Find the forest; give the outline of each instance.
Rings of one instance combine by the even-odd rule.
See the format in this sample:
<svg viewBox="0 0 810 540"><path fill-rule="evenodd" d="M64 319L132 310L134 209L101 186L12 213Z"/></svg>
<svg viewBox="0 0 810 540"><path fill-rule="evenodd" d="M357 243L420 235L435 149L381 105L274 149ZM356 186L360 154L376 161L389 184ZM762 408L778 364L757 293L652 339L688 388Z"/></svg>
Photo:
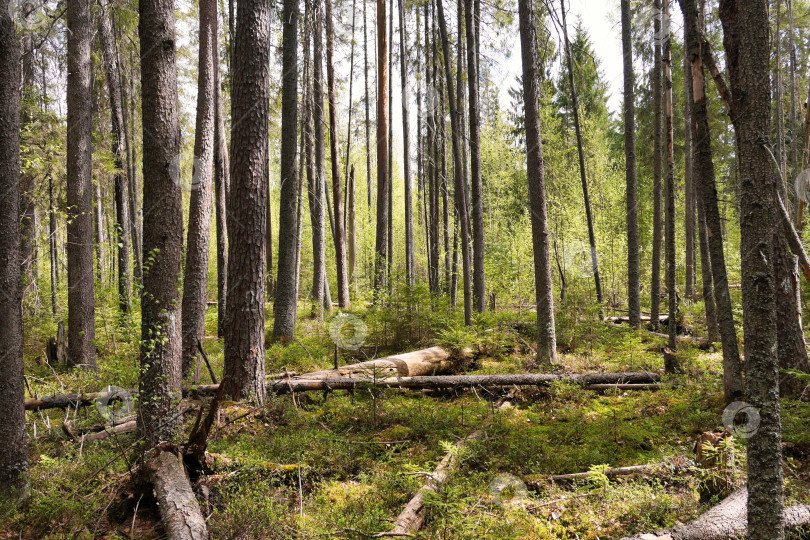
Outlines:
<svg viewBox="0 0 810 540"><path fill-rule="evenodd" d="M810 0L0 0L0 539L131 538L183 540L316 538L773 540L810 538L810 366L803 314L810 300L810 249L803 239L804 208L810 200Z"/></svg>

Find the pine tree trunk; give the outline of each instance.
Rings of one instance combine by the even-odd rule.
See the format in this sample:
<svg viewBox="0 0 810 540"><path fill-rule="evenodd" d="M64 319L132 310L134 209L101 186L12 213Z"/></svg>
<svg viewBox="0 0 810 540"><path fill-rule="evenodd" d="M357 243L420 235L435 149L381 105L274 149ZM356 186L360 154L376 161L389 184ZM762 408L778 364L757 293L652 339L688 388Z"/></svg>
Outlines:
<svg viewBox="0 0 810 540"><path fill-rule="evenodd" d="M375 299L378 303L386 286L389 208L388 169L389 162L388 149L388 69L387 61L388 51L388 38L386 34L387 17L385 0L377 0L377 40L378 44L377 81L378 88L377 111L377 215L375 243L374 283Z"/></svg>
<svg viewBox="0 0 810 540"><path fill-rule="evenodd" d="M181 370L180 295L178 285L182 277L181 271L183 240L182 194L179 165L180 141L175 40L174 2L170 0L142 0L139 4L139 29L141 57L141 97L144 138L143 143L143 247L145 264L141 305L142 317L140 390L139 430L150 446L175 439L180 426Z"/></svg>
<svg viewBox="0 0 810 540"><path fill-rule="evenodd" d="M95 327L93 255L93 198L91 156L92 131L91 102L91 55L92 31L91 6L89 0L76 0L67 6L68 41L67 46L67 104L68 108L67 129L67 200L68 304L69 364L95 367Z"/></svg>
<svg viewBox="0 0 810 540"><path fill-rule="evenodd" d="M554 320L551 267L549 253L545 182L541 130L539 118L539 75L537 69L537 42L535 22L535 8L532 0L518 0L519 24L522 59L522 72L527 154L527 173L534 259L537 317L537 366L547 366L556 361L556 340Z"/></svg>
<svg viewBox="0 0 810 540"><path fill-rule="evenodd" d="M696 255L695 242L696 238L695 225L695 191L693 177L692 148L691 103L689 99L684 99L684 165L685 243L685 298L690 302L695 299L695 282ZM684 96L690 95L692 82L691 77L691 68L688 56L688 50L684 46Z"/></svg>
<svg viewBox="0 0 810 540"><path fill-rule="evenodd" d="M466 325L470 325L472 321L472 298L471 275L472 257L470 249L469 215L468 217L469 202L467 194L466 183L463 178L461 148L460 125L463 120L453 99L449 99L450 107L455 199L455 205L459 215L464 299L464 316ZM444 69L448 97L453 95L452 59L449 52L449 39L441 0L437 0L437 14L440 30L441 42L444 61Z"/></svg>
<svg viewBox="0 0 810 540"><path fill-rule="evenodd" d="M184 272L182 306L182 376L187 377L196 364L198 357L198 344L204 340L205 326L212 203L212 181L214 161L215 115L215 91L214 62L218 61L217 46L217 0L201 0L199 8L199 40L198 83L193 172L191 186L186 254Z"/></svg>
<svg viewBox="0 0 810 540"><path fill-rule="evenodd" d="M20 48L14 20L7 15L8 0L0 0L0 38L0 119L0 183L0 244L0 327L0 379L3 383L3 390L0 394L0 449L0 502L24 496L28 480L28 458L24 403L25 391L23 354L22 301L21 279L20 176Z"/></svg>
<svg viewBox="0 0 810 540"><path fill-rule="evenodd" d="M294 0L286 0L283 5L282 23L283 27L282 74L282 90L281 181L279 211L279 239L277 291L273 308L274 317L273 338L288 342L293 341L297 314L297 252L298 248L297 235L298 179L296 175L298 112L298 2Z"/></svg>
<svg viewBox="0 0 810 540"><path fill-rule="evenodd" d="M388 193L387 248L386 271L387 289L389 296L393 291L393 179L393 60L394 48L393 44L394 28L394 5L393 0L389 0L388 42L390 48L390 52L388 56L388 84L387 88L388 94L388 127L388 140L387 138L388 150L387 156L388 162L388 181L387 185Z"/></svg>
<svg viewBox="0 0 810 540"><path fill-rule="evenodd" d="M218 47L214 66L215 108L214 155L214 181L216 216L217 289L217 336L220 338L224 337L224 323L226 315L227 293L227 212L226 208L227 190L230 183L229 161L227 139L224 124L223 105Z"/></svg>
<svg viewBox="0 0 810 540"><path fill-rule="evenodd" d="M699 17L694 0L680 0L685 22L693 83L692 109L693 115L693 140L695 144L694 172L696 185L699 189L707 240L719 329L723 350L724 392L726 401L731 402L742 397L742 368L733 317L725 264L722 236L720 226L721 221L717 204L717 192L715 184L705 87L705 82L701 52Z"/></svg>
<svg viewBox="0 0 810 540"><path fill-rule="evenodd" d="M672 49L671 33L669 24L670 18L670 0L663 0L662 6L663 16L663 26L662 30L664 38L662 54L664 82L665 136L666 171L665 182L665 239L666 283L669 302L668 347L671 352L677 348L677 314L678 304L676 284L675 241L674 146L673 112Z"/></svg>
<svg viewBox="0 0 810 540"><path fill-rule="evenodd" d="M579 169L583 193L585 211L587 222L593 274L597 296L597 300L600 306L600 317L602 312L603 297L602 293L593 221L586 173L584 149L584 145L578 109L578 97L574 77L573 61L567 31L565 5L561 3L562 22L569 86L571 97L571 106L574 122L579 162Z"/></svg>
<svg viewBox="0 0 810 540"><path fill-rule="evenodd" d="M308 112L310 119L308 133L309 142L308 147L312 148L308 169L309 199L312 231L313 257L313 286L312 297L315 309L322 315L325 301L325 219L323 179L321 175L323 158L322 125L322 106L317 105L317 99L321 98L322 105L321 54L321 36L322 20L320 12L320 0L310 0L309 5L312 9L313 73L312 82L308 96ZM320 145L318 141L318 134L319 125L321 130Z"/></svg>
<svg viewBox="0 0 810 540"><path fill-rule="evenodd" d="M407 285L412 287L415 283L414 275L415 271L412 189L410 150L409 103L407 87L407 67L406 24L404 0L399 0L398 9L399 13L400 59L401 92L403 138L403 161L405 204L405 259L406 281Z"/></svg>
<svg viewBox="0 0 810 540"><path fill-rule="evenodd" d="M771 228L776 219L777 179L767 148L759 141L762 134L770 133L769 26L767 3L761 0L722 0L719 13L723 28L731 95L731 110L737 143L740 177L740 208L743 317L745 345L745 400L759 412L760 424L747 440L748 472L748 538L755 540L776 540L784 538L780 407L778 387L779 379L779 363L777 355L777 338L775 280L772 262L774 251Z"/></svg>
<svg viewBox="0 0 810 540"><path fill-rule="evenodd" d="M624 119L626 186L626 219L628 254L628 305L630 324L635 328L640 328L641 322L640 318L639 245L638 218L636 177L635 130L635 110L634 79L631 34L631 22L629 0L621 0L621 15L624 77Z"/></svg>
<svg viewBox="0 0 810 540"><path fill-rule="evenodd" d="M354 280L356 261L356 221L355 182L355 168L353 163L349 172L347 188L347 201L346 224L347 246L347 261L349 278L350 282Z"/></svg>
<svg viewBox="0 0 810 540"><path fill-rule="evenodd" d="M231 146L231 188L229 198L228 229L229 233L227 318L225 328L225 361L223 381L224 393L235 399L250 399L260 405L264 403L264 323L265 281L264 270L267 182L264 165L268 148L269 76L270 24L270 5L260 0L242 0L238 5L234 51L234 63L232 93L232 118L238 121L232 129Z"/></svg>
<svg viewBox="0 0 810 540"><path fill-rule="evenodd" d="M652 79L654 104L653 181L653 236L651 274L651 312L650 326L653 331L657 331L659 327L659 320L661 293L661 279L660 275L661 261L662 227L662 174L663 170L662 131L662 104L663 90L662 83L661 18L661 0L653 0L655 16L653 33L654 45L654 55Z"/></svg>
<svg viewBox="0 0 810 540"><path fill-rule="evenodd" d="M364 53L364 89L365 97L364 101L365 111L365 134L366 146L365 150L366 158L366 173L368 212L369 223L371 223L372 217L372 193L371 170L370 122L370 108L368 56L368 34L367 30L368 24L366 9L367 2L363 0L363 17Z"/></svg>
<svg viewBox="0 0 810 540"><path fill-rule="evenodd" d="M109 10L110 6L105 2L104 9L99 18L99 31L109 95L112 139L112 147L116 170L114 177L114 192L116 207L116 250L117 254L119 310L123 313L128 313L130 308L131 278L129 259L130 232L127 199L127 177L125 172L124 145L125 140L123 126L124 118L121 100L121 87L117 57L117 51L115 46Z"/></svg>

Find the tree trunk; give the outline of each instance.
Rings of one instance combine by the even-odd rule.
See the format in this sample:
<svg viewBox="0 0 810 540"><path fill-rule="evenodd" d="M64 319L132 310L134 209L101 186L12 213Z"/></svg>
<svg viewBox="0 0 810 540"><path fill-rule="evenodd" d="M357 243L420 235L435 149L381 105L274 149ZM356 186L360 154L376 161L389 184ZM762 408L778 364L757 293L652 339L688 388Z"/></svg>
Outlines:
<svg viewBox="0 0 810 540"><path fill-rule="evenodd" d="M669 351L675 351L677 347L677 324L673 324L676 320L678 305L676 282L675 240L674 145L673 112L672 53L672 43L669 23L670 19L670 0L663 0L663 31L664 40L662 53L664 82L665 130L666 173L665 182L665 237L666 283L669 301L668 345ZM677 366L670 366L677 370Z"/></svg>
<svg viewBox="0 0 810 540"><path fill-rule="evenodd" d="M297 235L298 179L296 175L298 112L298 2L294 0L286 0L283 5L282 23L283 27L282 76L282 91L281 180L279 214L279 241L277 287L273 309L274 316L273 337L288 343L293 340L297 315L297 252L298 248Z"/></svg>
<svg viewBox="0 0 810 540"><path fill-rule="evenodd" d="M312 173L310 175L308 164L309 198L313 240L313 289L312 296L314 307L322 315L327 299L326 289L325 242L325 196L323 172L323 128L322 105L322 40L321 36L322 20L320 9L320 0L315 0L315 4L311 5L313 12L313 26L312 30L313 44L313 77L308 106L309 114L312 120L308 134L314 154L310 157Z"/></svg>
<svg viewBox="0 0 810 540"><path fill-rule="evenodd" d="M132 153L132 171L129 176L128 197L129 212L130 216L131 239L133 250L133 257L135 261L135 276L138 281L142 283L143 275L142 231L139 226L137 169L136 162L136 151L133 144ZM131 51L129 66L130 70L129 83L129 93L128 97L131 104L128 108L130 120L129 124L134 126L134 111L136 107L133 102L135 98L135 72L133 55Z"/></svg>
<svg viewBox="0 0 810 540"><path fill-rule="evenodd" d="M227 214L226 205L230 174L227 140L224 124L223 104L220 71L218 46L217 45L214 66L215 115L214 150L214 181L216 216L217 287L217 334L219 338L224 337L227 299Z"/></svg>
<svg viewBox="0 0 810 540"><path fill-rule="evenodd" d="M777 218L777 178L766 146L759 141L762 134L770 133L769 24L767 3L761 0L722 0L719 13L723 28L731 95L730 110L735 130L740 176L741 274L742 278L743 323L745 344L745 400L759 413L760 425L747 439L748 473L748 538L755 540L784 538L780 403L779 398L779 360L777 356L777 337L775 279L773 265L774 251L772 225Z"/></svg>
<svg viewBox="0 0 810 540"><path fill-rule="evenodd" d="M390 51L388 58L388 84L387 88L388 94L388 151L387 155L388 163L388 218L387 223L388 227L387 238L387 261L386 265L387 285L387 289L389 296L393 291L393 179L393 59L394 49L393 44L394 8L394 4L393 0L389 0L389 13L388 40Z"/></svg>
<svg viewBox="0 0 810 540"><path fill-rule="evenodd" d="M450 107L455 199L455 203L459 218L464 296L464 316L466 325L470 325L472 321L472 303L471 272L472 260L469 240L470 236L468 211L469 205L466 186L462 171L460 124L463 120L453 99L448 99ZM447 91L448 96L453 96L452 59L449 52L449 39L441 0L437 0L437 16L440 29L441 42L444 61L444 67Z"/></svg>
<svg viewBox="0 0 810 540"><path fill-rule="evenodd" d="M654 104L653 181L653 235L651 277L651 329L657 332L659 318L661 294L660 286L661 282L660 272L661 260L662 228L662 162L663 158L662 143L662 104L663 90L661 78L662 77L661 0L653 0L653 7L655 14L653 33L654 47L654 55L652 79Z"/></svg>
<svg viewBox="0 0 810 540"><path fill-rule="evenodd" d="M405 200L405 258L406 282L409 287L415 286L415 265L413 219L412 184L410 162L410 138L408 97L407 84L407 67L406 24L404 0L399 0L399 31L400 41L399 46L400 58L401 92L403 139L403 161Z"/></svg>
<svg viewBox="0 0 810 540"><path fill-rule="evenodd" d="M366 158L366 167L367 195L369 223L371 223L372 217L372 194L371 171L370 123L370 104L368 66L368 34L367 30L368 24L366 9L367 2L363 0L363 25L364 47L364 89L365 97L364 101L365 111L365 136L366 146L365 150Z"/></svg>
<svg viewBox="0 0 810 540"><path fill-rule="evenodd" d="M725 259L721 229L721 221L717 204L717 192L715 184L704 77L702 47L700 39L700 26L697 7L692 0L680 0L685 22L693 82L692 109L693 117L694 167L695 181L699 191L706 230L719 329L723 350L724 390L726 402L730 402L742 397L742 368L733 317L725 264Z"/></svg>
<svg viewBox="0 0 810 540"><path fill-rule="evenodd" d="M585 163L584 146L578 108L578 97L574 77L573 61L567 31L565 5L561 3L562 22L568 78L571 95L571 106L574 122L579 162L579 169L584 201L587 222L593 274L597 296L597 300L600 305L600 316L602 308L603 299L599 269L592 213L588 188Z"/></svg>
<svg viewBox="0 0 810 540"><path fill-rule="evenodd" d="M189 206L188 231L184 272L182 306L182 376L187 377L198 361L198 343L204 339L206 310L212 200L212 182L216 123L215 114L215 91L214 62L218 62L217 43L217 0L201 0L199 7L199 39L198 84L193 168Z"/></svg>
<svg viewBox="0 0 810 540"><path fill-rule="evenodd" d="M346 240L341 183L337 122L335 78L334 69L334 34L332 8L332 0L325 0L326 32L326 57L330 136L330 149L335 227L335 246L338 302L341 309L350 308L349 285L346 257Z"/></svg>
<svg viewBox="0 0 810 540"><path fill-rule="evenodd" d="M53 178L51 174L48 174L49 206L49 245L50 267L50 287L52 314L55 320L57 313L57 306L56 291L58 284L58 267L56 211L53 190Z"/></svg>
<svg viewBox="0 0 810 540"><path fill-rule="evenodd" d="M21 190L20 194L21 230L21 261L23 272L23 295L30 284L34 290L38 276L38 251L37 247L38 215L36 201L36 179L32 174L21 167ZM35 92L34 83L34 63L33 34L29 32L22 32L20 39L22 58L22 73L23 97L33 97ZM21 2L17 5L25 10L20 14L29 22L33 16L33 4L26 2ZM31 116L26 110L20 109L22 129L28 128L32 122ZM30 153L30 149L25 152Z"/></svg>
<svg viewBox="0 0 810 540"><path fill-rule="evenodd" d="M626 186L626 220L628 251L628 307L631 326L638 329L641 323L640 319L639 248L638 216L636 178L634 78L631 33L631 21L629 0L622 0L621 5L622 40L624 77L624 119Z"/></svg>
<svg viewBox="0 0 810 540"><path fill-rule="evenodd" d="M93 241L93 199L91 160L92 121L91 114L91 82L90 78L92 33L90 0L78 0L67 6L67 25L68 29L67 62L68 73L67 92L68 117L67 158L67 223L69 364L92 367L96 365L94 340L95 336L94 302Z"/></svg>
<svg viewBox="0 0 810 540"><path fill-rule="evenodd" d="M685 229L685 298L691 303L695 298L695 267L696 252L695 245L696 236L695 225L695 192L693 176L692 126L691 121L692 116L690 99L684 98L684 177ZM684 46L684 60L683 64L684 76L684 96L691 95L692 80L691 75L691 68L688 56L688 49Z"/></svg>
<svg viewBox="0 0 810 540"><path fill-rule="evenodd" d="M549 249L545 185L541 130L539 119L539 76L537 68L537 44L535 20L535 8L532 0L519 0L519 25L522 57L523 95L525 119L527 154L527 173L533 244L537 315L537 365L546 366L556 361L556 340L554 320L551 267L549 255Z"/></svg>
<svg viewBox="0 0 810 540"><path fill-rule="evenodd" d="M232 117L237 121L232 130L231 145L231 188L229 198L228 229L229 233L228 272L228 296L225 335L225 362L223 380L226 395L236 399L251 399L260 406L264 401L264 361L265 281L264 270L267 183L264 167L268 146L270 20L270 5L260 0L242 0L237 7L237 30L234 48L234 66L232 92Z"/></svg>
<svg viewBox="0 0 810 540"><path fill-rule="evenodd" d="M20 49L14 19L4 15L0 20L0 129L0 194L0 255L0 337L0 378L3 382L3 390L0 394L0 453L0 500L18 499L24 496L28 482L28 459L25 411L19 402L25 398L23 348L21 270L20 189ZM0 12L6 13L9 3L5 0L0 0Z"/></svg>
<svg viewBox="0 0 810 540"><path fill-rule="evenodd" d="M350 282L355 279L356 253L356 226L355 177L355 168L352 163L348 177L347 192L346 233L347 239L347 255L348 273Z"/></svg>
<svg viewBox="0 0 810 540"><path fill-rule="evenodd" d="M103 57L109 95L113 154L115 162L114 189L116 208L116 242L117 252L119 308L122 313L128 313L130 308L131 280L129 257L130 232L127 199L127 176L125 172L124 145L125 140L123 126L124 118L121 100L121 87L116 47L114 43L109 4L105 3L104 10L99 19L99 32L103 53Z"/></svg>
<svg viewBox="0 0 810 540"><path fill-rule="evenodd" d="M168 451L163 451L146 463L145 468L149 480L153 485L166 535L169 540L204 540L208 538L208 534L204 517L201 512L182 462L176 455Z"/></svg>
<svg viewBox="0 0 810 540"><path fill-rule="evenodd" d="M178 106L174 3L170 0L144 0L139 3L139 28L141 59L141 98L144 136L143 145L143 173L144 177L143 200L143 246L145 261L149 263L144 272L141 304L142 324L139 388L140 392L139 429L151 446L174 439L180 427L179 402L181 394L181 355L180 297L178 285L182 277L181 271L183 240L182 194L179 169L180 133ZM72 347L73 339L71 335L69 341Z"/></svg>
<svg viewBox="0 0 810 540"><path fill-rule="evenodd" d="M377 109L377 217L375 241L374 284L375 299L378 303L386 285L386 273L387 259L389 206L388 193L388 114L388 76L387 71L388 39L386 33L386 0L377 0L377 36L378 46L377 77L378 92Z"/></svg>
<svg viewBox="0 0 810 540"><path fill-rule="evenodd" d="M473 249L473 295L475 309L479 312L484 312L486 304L485 275L485 250L483 193L480 146L480 110L478 90L478 83L479 75L476 42L478 38L473 20L473 0L464 0L464 12L466 35L467 71L469 102L469 133L472 211Z"/></svg>

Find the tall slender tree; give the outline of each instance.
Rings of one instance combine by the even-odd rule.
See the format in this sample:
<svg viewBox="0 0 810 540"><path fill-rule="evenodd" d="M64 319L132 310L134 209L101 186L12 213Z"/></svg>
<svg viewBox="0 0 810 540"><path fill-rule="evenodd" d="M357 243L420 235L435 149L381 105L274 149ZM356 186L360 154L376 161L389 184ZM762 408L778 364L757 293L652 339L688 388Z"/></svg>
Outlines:
<svg viewBox="0 0 810 540"><path fill-rule="evenodd" d="M193 168L192 175L185 265L184 270L182 308L182 363L182 372L184 377L189 375L198 357L198 345L203 342L205 331L205 315L207 303L207 290L211 217L213 200L212 185L216 123L215 112L215 90L214 62L218 61L217 46L217 0L201 0L199 6L199 39L198 84Z"/></svg>
<svg viewBox="0 0 810 540"><path fill-rule="evenodd" d="M139 384L140 393L138 423L141 432L151 446L175 439L180 428L181 370L181 318L179 285L182 278L183 219L179 164L180 138L175 41L174 0L144 0L139 3L139 29L141 57L141 94L143 129L143 222L144 273L141 300L142 325L140 359L141 365Z"/></svg>
<svg viewBox="0 0 810 540"><path fill-rule="evenodd" d="M370 105L369 82L368 51L368 25L366 1L363 1L363 28L364 46L363 50L364 56L364 92L365 96L364 100L365 112L365 136L366 146L365 150L366 158L366 173L367 195L369 222L371 222L372 216L372 193L371 170L370 122Z"/></svg>
<svg viewBox="0 0 810 540"><path fill-rule="evenodd" d="M24 401L25 391L23 353L20 226L20 47L13 19L8 15L9 0L0 0L0 101L0 292L0 373L3 389L0 393L0 469L0 501L22 496L28 480L28 459Z"/></svg>
<svg viewBox="0 0 810 540"><path fill-rule="evenodd" d="M668 316L668 346L671 351L675 351L677 344L676 322L677 308L676 271L675 264L675 236L674 151L673 100L672 61L672 43L670 25L670 0L663 0L662 5L663 16L662 21L663 46L662 51L663 68L665 133L664 149L666 158L665 193L665 241L666 281L667 290L669 301ZM675 367L667 364L666 368Z"/></svg>
<svg viewBox="0 0 810 540"><path fill-rule="evenodd" d="M274 312L274 321L273 334L274 338L289 341L293 340L297 313L297 251L298 247L297 236L298 179L296 175L297 130L298 126L298 2L294 0L285 0L283 5L282 94L281 177L279 220L279 240L277 292L273 308Z"/></svg>
<svg viewBox="0 0 810 540"><path fill-rule="evenodd" d="M131 276L129 251L130 241L129 216L127 200L127 174L125 170L125 139L123 127L124 120L117 50L113 37L110 7L109 3L103 2L104 9L99 18L99 34L102 47L104 66L109 95L113 154L115 162L114 189L116 216L115 228L118 277L119 310L123 313L130 312Z"/></svg>
<svg viewBox="0 0 810 540"><path fill-rule="evenodd" d="M630 324L636 328L640 328L641 321L640 317L639 244L636 174L635 129L635 113L634 78L631 35L631 21L629 0L621 0L621 16L624 80L624 120L626 187L626 219L628 254L628 305Z"/></svg>
<svg viewBox="0 0 810 540"><path fill-rule="evenodd" d="M377 202L377 217L375 241L374 281L375 297L381 295L386 286L389 208L388 189L388 73L387 57L388 53L388 38L386 32L387 19L386 12L386 0L377 0L377 41L378 45L377 58Z"/></svg>
<svg viewBox="0 0 810 540"><path fill-rule="evenodd" d="M695 192L693 176L692 149L691 102L688 98L691 92L691 68L688 56L688 49L684 46L684 60L683 64L684 76L684 122L685 126L684 133L684 185L685 225L684 229L685 237L685 291L684 295L689 301L693 301L695 297L696 240L695 219L696 215Z"/></svg>
<svg viewBox="0 0 810 540"><path fill-rule="evenodd" d="M653 237L651 275L650 324L652 330L658 330L661 295L661 279L660 275L661 261L662 227L662 161L663 157L662 146L662 102L663 94L662 79L661 0L653 0L654 20L653 24L654 56L652 68L652 79L654 102L654 110L653 175Z"/></svg>
<svg viewBox="0 0 810 540"><path fill-rule="evenodd" d="M777 356L776 307L773 259L772 224L776 222L777 178L767 148L760 138L770 132L770 109L771 101L768 4L763 0L721 0L719 14L723 28L731 95L730 110L736 136L740 176L740 209L743 321L745 344L745 397L761 418L759 425L747 440L748 472L748 499L747 503L748 537L753 540L776 540L784 538L781 429L779 393L779 364Z"/></svg>
<svg viewBox="0 0 810 540"><path fill-rule="evenodd" d="M229 235L227 316L225 328L225 364L222 384L225 394L237 399L251 399L260 405L265 401L264 364L265 238L267 183L264 168L268 144L270 19L270 4L263 0L243 0L238 3L234 48L232 93L231 186L229 198L228 231Z"/></svg>
<svg viewBox="0 0 810 540"><path fill-rule="evenodd" d="M217 292L217 334L220 338L224 336L224 323L226 314L227 290L227 217L226 205L227 193L230 180L228 148L224 122L223 106L218 45L214 65L215 117L214 150L214 188L216 215Z"/></svg>
<svg viewBox="0 0 810 540"><path fill-rule="evenodd" d="M539 117L539 76L537 64L537 56L536 13L533 0L519 0L518 4L522 65L523 97L527 154L527 175L534 260L535 288L537 311L537 365L549 365L557 359L553 301L551 268L549 252L544 165L543 159L541 129Z"/></svg>
<svg viewBox="0 0 810 540"><path fill-rule="evenodd" d="M70 364L95 367L95 314L93 260L93 198L91 156L92 128L91 77L91 52L92 34L91 5L90 0L77 0L67 5L67 131L67 225L68 279L68 339Z"/></svg>
<svg viewBox="0 0 810 540"><path fill-rule="evenodd" d="M406 282L410 287L415 284L414 276L415 266L413 220L412 185L410 151L409 102L407 87L407 59L406 24L404 0L399 0L398 8L399 20L399 38L401 90L402 121L403 135L403 163L405 198L405 234Z"/></svg>
<svg viewBox="0 0 810 540"><path fill-rule="evenodd" d="M338 302L341 309L350 307L349 288L349 282L346 258L346 241L343 202L341 185L340 160L338 145L337 114L334 62L334 30L332 10L332 0L325 0L327 89L329 105L330 149L334 213L335 222L334 224Z"/></svg>

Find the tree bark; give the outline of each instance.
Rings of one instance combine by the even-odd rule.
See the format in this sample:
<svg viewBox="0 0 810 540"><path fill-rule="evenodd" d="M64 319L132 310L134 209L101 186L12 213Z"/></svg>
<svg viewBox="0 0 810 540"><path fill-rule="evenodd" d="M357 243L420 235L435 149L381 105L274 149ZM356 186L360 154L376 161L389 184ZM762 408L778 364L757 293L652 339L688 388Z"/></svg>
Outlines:
<svg viewBox="0 0 810 540"><path fill-rule="evenodd" d="M407 64L408 60L406 38L406 24L404 0L399 0L398 9L399 14L400 58L401 93L403 137L403 162L405 203L405 256L406 284L411 287L415 285L415 265L414 242L412 188L410 150L409 101L407 87Z"/></svg>
<svg viewBox="0 0 810 540"><path fill-rule="evenodd" d="M293 341L297 314L297 294L298 290L297 257L298 244L297 235L298 179L296 175L298 112L298 2L294 0L286 0L283 5L282 95L281 178L279 220L279 241L277 287L273 309L274 317L273 338L288 342Z"/></svg>
<svg viewBox="0 0 810 540"><path fill-rule="evenodd" d="M127 188L128 183L124 160L125 140L123 127L124 119L121 97L122 96L116 47L114 43L109 3L104 2L103 6L104 10L99 17L99 32L109 95L112 139L111 145L115 162L114 188L116 211L116 248L117 254L119 310L123 313L128 313L130 308L131 282L131 275L129 257L130 233L129 224Z"/></svg>
<svg viewBox="0 0 810 540"><path fill-rule="evenodd" d="M784 538L784 525L782 484L781 425L779 395L779 361L777 357L777 338L775 280L773 265L774 251L772 225L776 218L777 190L776 179L767 147L759 139L770 132L770 109L769 24L767 3L761 0L721 0L719 14L723 28L731 95L730 106L735 131L740 175L740 207L743 322L745 345L745 400L758 410L760 420L759 427L747 440L748 470L748 538L755 540Z"/></svg>
<svg viewBox="0 0 810 540"><path fill-rule="evenodd" d="M695 192L693 176L692 124L691 100L687 98L691 93L692 82L691 77L691 68L688 55L688 49L684 46L684 59L683 63L684 79L684 121L685 125L684 132L684 169L685 237L685 298L691 303L695 298L695 282L696 255L695 242L696 238L695 223Z"/></svg>
<svg viewBox="0 0 810 540"><path fill-rule="evenodd" d="M0 19L0 292L0 380L3 386L0 396L0 455L0 500L16 499L24 495L28 481L28 463L27 438L24 408L20 407L19 401L24 399L25 392L23 350L21 268L20 192L20 47L13 18L3 15ZM7 13L8 1L0 0L0 13Z"/></svg>
<svg viewBox="0 0 810 540"><path fill-rule="evenodd" d="M665 180L665 249L667 292L668 291L670 323L674 322L678 308L678 298L676 286L675 239L674 146L673 107L672 56L672 44L670 26L670 0L663 0L662 4L663 18L663 31L664 40L662 53L664 81L666 175ZM677 324L668 324L668 349L674 352L677 347ZM677 370L678 366L667 366Z"/></svg>
<svg viewBox="0 0 810 540"><path fill-rule="evenodd" d="M145 468L148 479L153 485L166 535L169 540L207 540L208 534L204 517L201 512L182 463L178 456L168 451L163 451L146 463Z"/></svg>
<svg viewBox="0 0 810 540"><path fill-rule="evenodd" d="M199 7L199 40L198 83L193 170L192 175L185 265L184 270L182 308L182 376L187 377L198 361L198 343L204 339L205 326L212 203L212 184L216 122L215 113L215 90L214 62L218 62L217 44L218 40L217 7L216 0L201 0Z"/></svg>
<svg viewBox="0 0 810 540"><path fill-rule="evenodd" d="M579 116L578 96L574 78L574 72L572 55L570 49L570 43L568 38L564 3L561 3L562 22L568 78L571 96L571 106L574 122L579 162L579 170L583 193L583 197L586 216L591 254L592 268L597 296L597 300L600 305L600 316L603 300L594 229L586 172L583 139Z"/></svg>
<svg viewBox="0 0 810 540"><path fill-rule="evenodd" d="M626 219L628 254L627 264L628 270L628 305L630 324L635 328L640 328L640 299L638 209L636 179L635 126L635 111L634 78L631 33L631 21L629 0L622 0L621 7L622 38L624 79L624 118L626 189Z"/></svg>
<svg viewBox="0 0 810 540"><path fill-rule="evenodd" d="M730 403L742 396L742 368L733 317L725 264L720 215L717 204L717 193L714 177L714 173L703 67L704 51L700 36L699 18L696 3L692 0L680 0L685 22L688 49L691 63L692 85L693 140L695 145L694 173L700 196L699 204L702 208L712 272L712 277L719 329L723 350L724 391L726 401Z"/></svg>
<svg viewBox="0 0 810 540"><path fill-rule="evenodd" d="M21 221L21 261L23 272L23 296L30 285L35 290L38 277L38 256L37 241L38 221L37 200L35 176L21 167L20 217ZM34 85L34 63L33 34L29 32L22 32L20 39L22 58L22 81L24 97L33 97L36 91ZM29 2L22 2L17 5L22 8L21 16L30 21L33 16L33 4ZM29 127L33 119L25 109L21 108L20 115L23 129ZM28 149L26 153L32 152Z"/></svg>
<svg viewBox="0 0 810 540"><path fill-rule="evenodd" d="M651 330L657 331L660 308L661 292L660 288L661 282L660 272L661 260L662 228L662 161L663 157L662 144L662 105L663 89L662 85L661 18L661 0L653 0L655 16L653 27L654 53L652 80L654 100L654 108L653 177L653 235L651 277Z"/></svg>
<svg viewBox="0 0 810 540"><path fill-rule="evenodd" d="M368 65L368 34L367 30L368 24L366 9L367 2L363 0L363 18L364 56L364 89L365 97L364 101L365 111L365 138L366 146L365 150L366 158L366 169L367 195L369 222L371 224L372 216L372 193L371 170L370 122L370 101L369 88Z"/></svg>
<svg viewBox="0 0 810 540"><path fill-rule="evenodd" d="M227 216L226 204L228 187L230 183L229 161L227 139L224 124L223 104L218 47L214 66L215 106L214 157L214 181L216 216L217 289L217 334L219 338L224 337L227 299Z"/></svg>
<svg viewBox="0 0 810 540"><path fill-rule="evenodd" d="M68 41L67 46L67 104L68 108L67 131L67 222L69 362L71 366L81 365L91 367L96 366L95 345L93 246L93 199L91 155L92 130L91 103L91 51L92 35L91 8L89 0L78 0L67 6Z"/></svg>
<svg viewBox="0 0 810 540"><path fill-rule="evenodd" d="M377 217L375 241L374 286L375 299L378 303L386 286L389 207L388 192L388 168L389 164L388 147L388 70L387 62L388 50L388 39L386 33L386 27L387 21L385 0L377 0L377 39L378 43L377 80L378 89L377 96Z"/></svg>
<svg viewBox="0 0 810 540"><path fill-rule="evenodd" d="M228 296L225 335L225 362L223 380L226 395L236 399L250 399L260 405L264 402L264 371L265 271L264 267L267 183L264 167L268 146L270 18L270 5L261 0L242 0L237 7L236 37L234 47L234 66L232 90L232 117L235 123L232 129L231 145L231 184L228 219L229 242L228 265Z"/></svg>
<svg viewBox="0 0 810 540"><path fill-rule="evenodd" d="M458 214L459 221L464 295L464 316L466 325L472 324L472 299L471 276L472 257L470 251L470 244L469 217L468 213L469 205L466 183L463 177L462 168L460 125L463 120L457 108L455 100L448 99L450 107L455 199L455 204ZM448 96L454 96L452 71L452 59L449 52L449 42L445 19L443 11L442 0L437 0L437 16L440 29L447 92Z"/></svg>
<svg viewBox="0 0 810 540"><path fill-rule="evenodd" d="M539 79L537 67L537 42L535 22L535 8L532 0L519 0L519 25L521 45L523 85L527 154L527 174L533 245L537 320L537 364L546 366L556 361L556 338L554 320L551 267L549 255L549 248L544 170L541 130L539 119Z"/></svg>

